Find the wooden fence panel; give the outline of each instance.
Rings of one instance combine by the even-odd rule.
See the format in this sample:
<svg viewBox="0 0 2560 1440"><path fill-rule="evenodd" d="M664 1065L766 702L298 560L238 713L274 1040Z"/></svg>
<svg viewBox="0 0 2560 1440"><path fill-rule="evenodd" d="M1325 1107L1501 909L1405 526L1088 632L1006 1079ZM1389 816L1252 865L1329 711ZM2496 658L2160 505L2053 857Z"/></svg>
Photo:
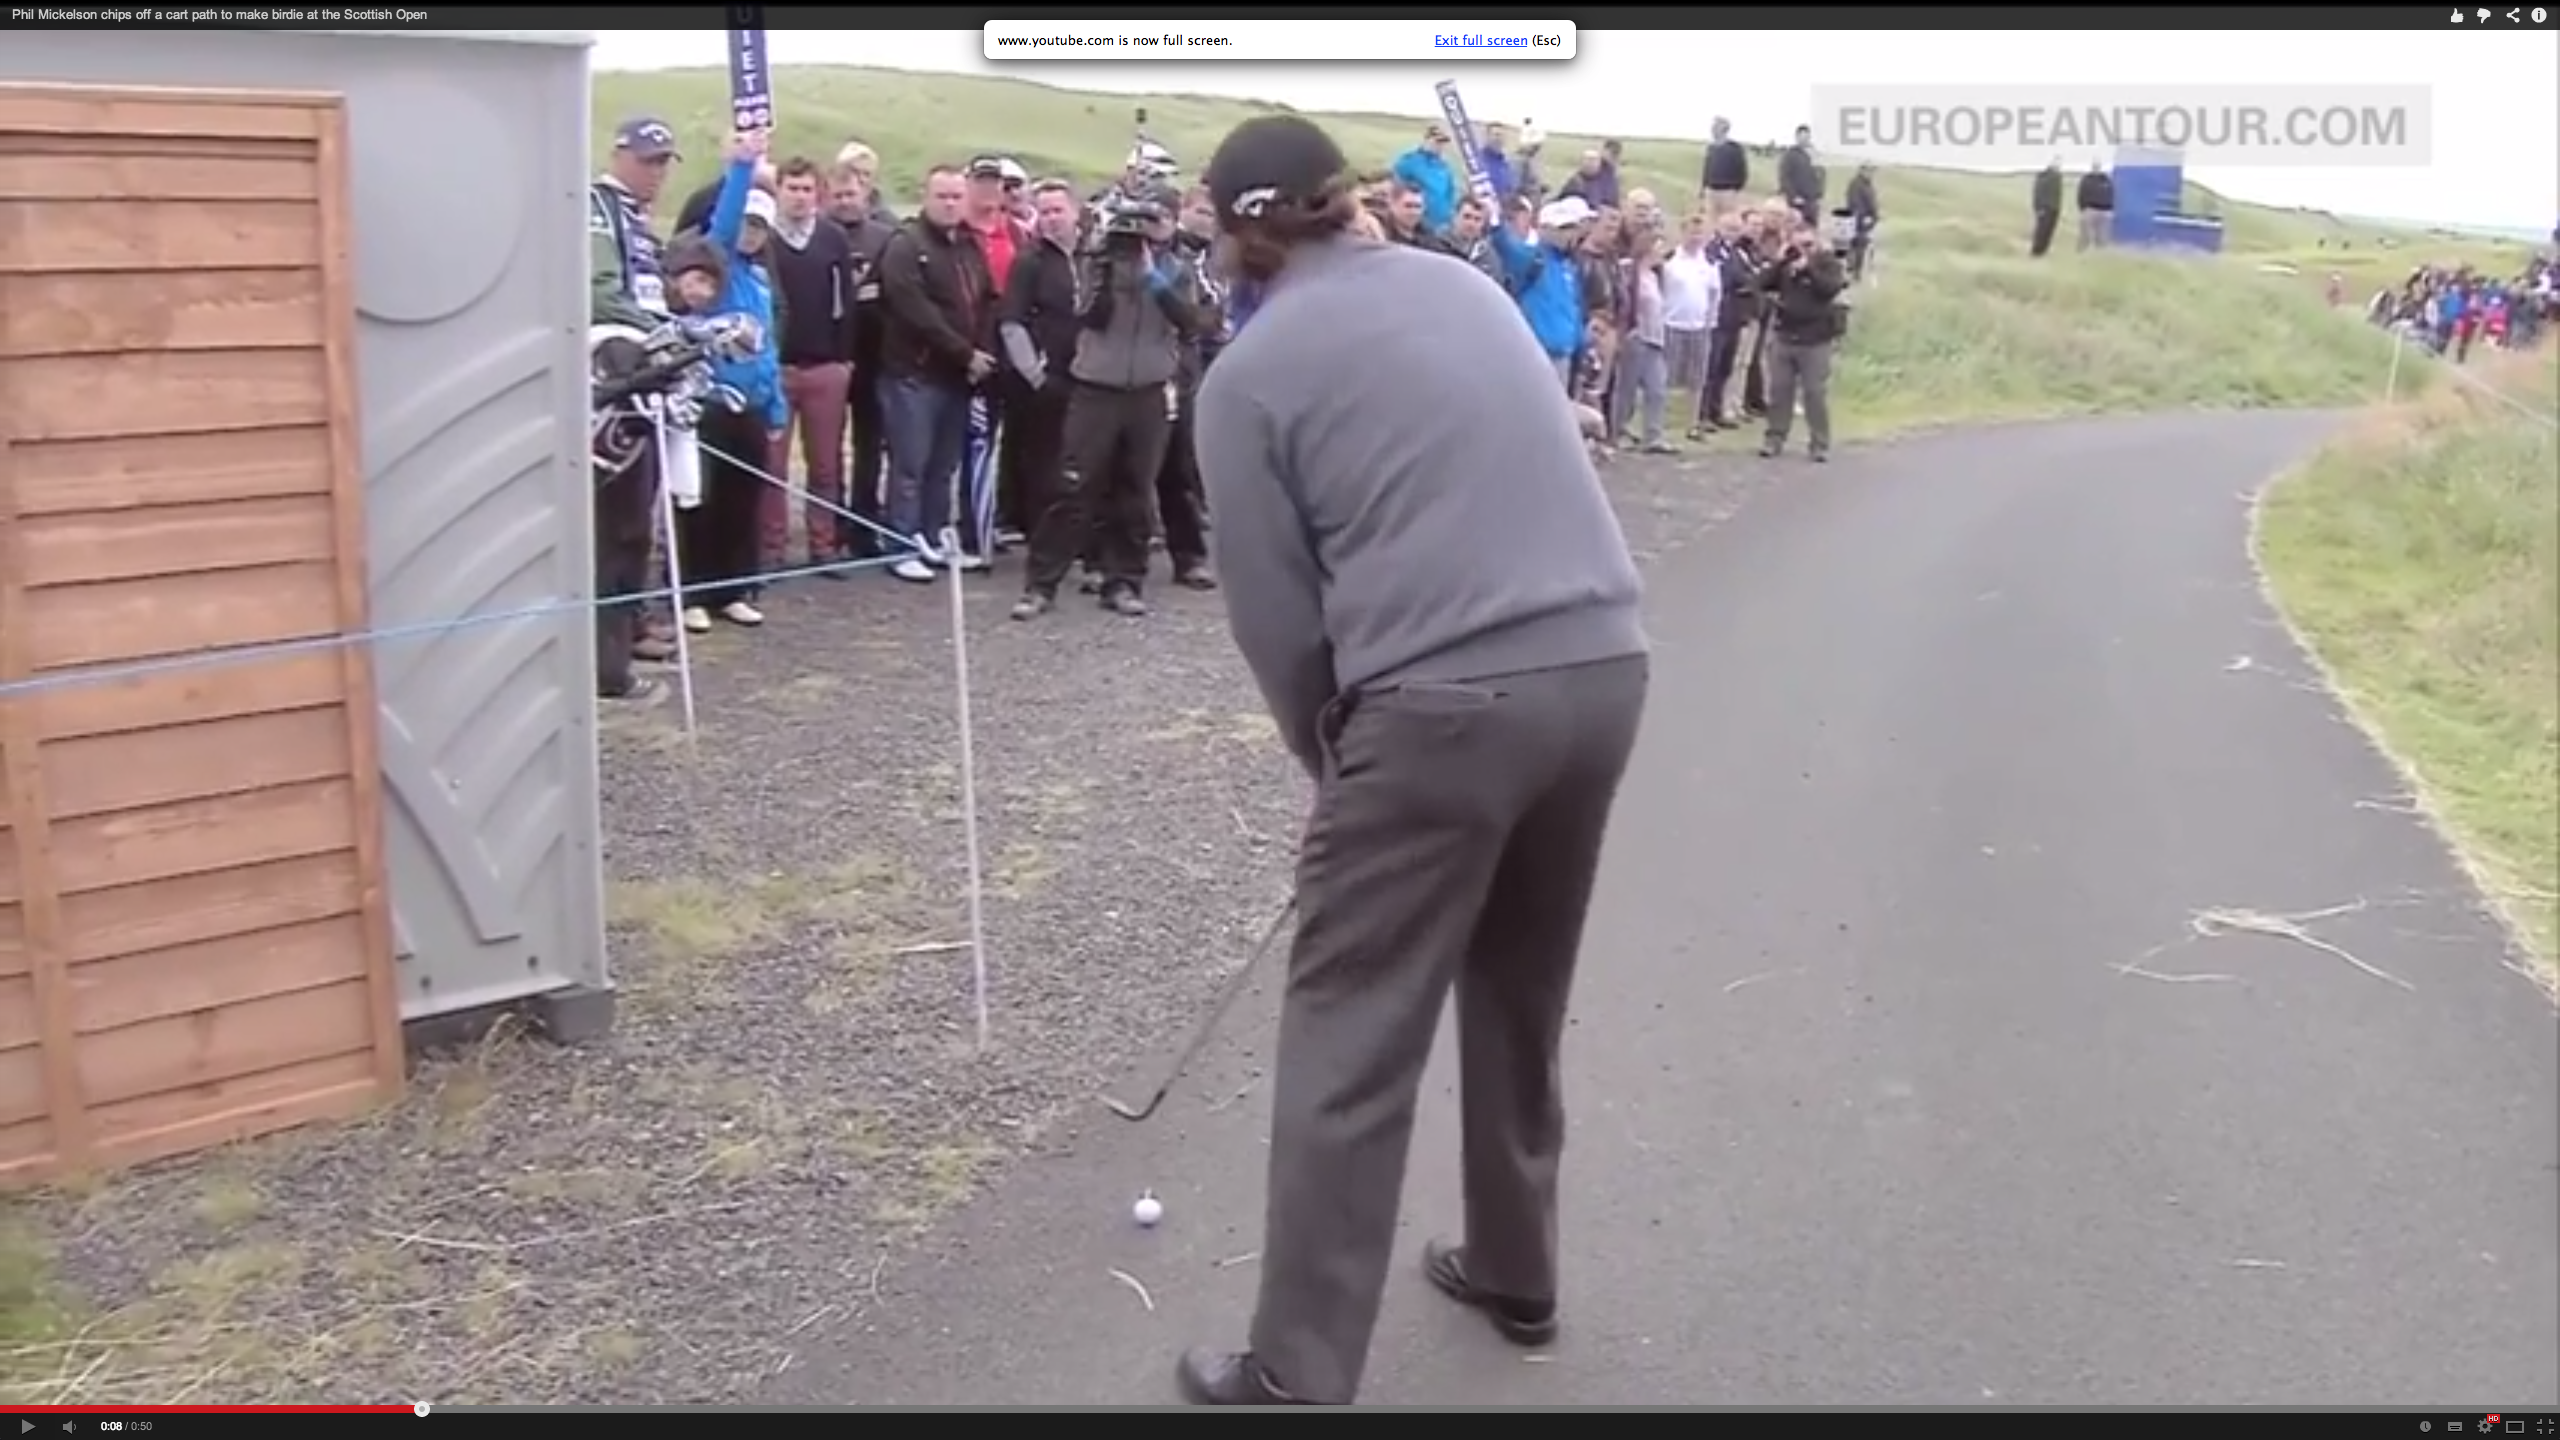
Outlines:
<svg viewBox="0 0 2560 1440"><path fill-rule="evenodd" d="M149 1159L366 1109L397 1093L403 1066L384 868L374 685L368 648L335 639L367 624L345 118L332 96L0 85L0 1183L26 1183Z"/></svg>

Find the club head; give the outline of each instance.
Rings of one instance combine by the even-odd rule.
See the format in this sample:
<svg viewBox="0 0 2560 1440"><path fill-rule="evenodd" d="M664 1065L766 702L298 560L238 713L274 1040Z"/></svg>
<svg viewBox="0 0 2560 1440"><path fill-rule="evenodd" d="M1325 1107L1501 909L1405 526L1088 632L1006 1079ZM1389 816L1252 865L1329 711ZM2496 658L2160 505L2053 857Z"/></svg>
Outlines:
<svg viewBox="0 0 2560 1440"><path fill-rule="evenodd" d="M1141 1122L1150 1118L1162 1104L1167 1092L1160 1090L1142 1106L1134 1106L1107 1095L1099 1097L1103 1106L1116 1116L1126 1121Z"/></svg>

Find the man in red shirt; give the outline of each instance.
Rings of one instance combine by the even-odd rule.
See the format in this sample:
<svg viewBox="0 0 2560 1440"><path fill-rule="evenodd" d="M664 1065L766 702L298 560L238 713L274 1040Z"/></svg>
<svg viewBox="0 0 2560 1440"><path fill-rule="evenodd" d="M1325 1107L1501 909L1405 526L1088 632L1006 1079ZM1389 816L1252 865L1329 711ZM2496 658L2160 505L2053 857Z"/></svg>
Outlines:
<svg viewBox="0 0 2560 1440"><path fill-rule="evenodd" d="M970 458L964 473L967 503L963 508L964 543L971 554L984 560L997 552L1003 535L1025 533L1031 517L1023 515L1019 465L1000 439L1005 403L1013 396L1017 380L1002 369L979 386L977 398L983 405L984 425L973 427ZM977 239L1000 298L1018 254L1032 246L1034 237L1015 215L1024 172L1019 164L1005 157L982 154L967 164L968 199L964 219ZM986 493L991 480L995 493Z"/></svg>

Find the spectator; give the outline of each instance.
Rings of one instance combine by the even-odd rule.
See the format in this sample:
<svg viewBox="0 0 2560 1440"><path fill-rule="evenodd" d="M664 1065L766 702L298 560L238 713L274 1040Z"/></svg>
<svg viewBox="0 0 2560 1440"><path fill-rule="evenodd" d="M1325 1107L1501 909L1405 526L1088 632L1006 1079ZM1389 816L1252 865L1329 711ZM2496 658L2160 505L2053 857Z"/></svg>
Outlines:
<svg viewBox="0 0 2560 1440"><path fill-rule="evenodd" d="M1721 270L1709 247L1713 234L1710 216L1701 212L1685 220L1680 243L1664 262L1662 279L1667 379L1667 386L1695 396L1705 379L1710 335L1721 297Z"/></svg>
<svg viewBox="0 0 2560 1440"><path fill-rule="evenodd" d="M1654 192L1648 188L1639 187L1629 190L1626 195L1625 216L1630 229L1659 233L1662 219L1662 209Z"/></svg>
<svg viewBox="0 0 2560 1440"><path fill-rule="evenodd" d="M927 174L923 207L890 241L882 256L884 418L889 450L889 529L913 540L921 552L901 559L890 572L902 580L923 584L935 578L932 563L960 563L940 552L942 532L953 524L954 486L966 451L970 392L994 370L994 288L983 253L965 222L968 181L959 169L941 165Z"/></svg>
<svg viewBox="0 0 2560 1440"><path fill-rule="evenodd" d="M2034 177L2031 193L2031 209L2032 219L2030 251L2032 257L2041 258L2048 254L2056 232L2063 203L2063 181L2060 158L2056 157Z"/></svg>
<svg viewBox="0 0 2560 1440"><path fill-rule="evenodd" d="M878 157L871 147L858 141L849 141L838 150L833 167L836 175L857 177L865 194L868 218L893 231L903 222L878 185Z"/></svg>
<svg viewBox="0 0 2560 1440"><path fill-rule="evenodd" d="M1570 395L1574 389L1576 356L1583 350L1586 318L1575 254L1594 215L1587 203L1575 197L1561 197L1538 210L1533 223L1524 210L1513 224L1493 231L1491 237L1502 263L1505 288L1512 294L1541 349L1555 369L1559 389Z"/></svg>
<svg viewBox="0 0 2560 1440"><path fill-rule="evenodd" d="M1711 140L1705 151L1701 174L1700 206L1715 221L1742 209L1750 178L1749 153L1741 143L1731 138L1729 120L1718 116L1711 124Z"/></svg>
<svg viewBox="0 0 2560 1440"><path fill-rule="evenodd" d="M1768 428L1759 454L1771 459L1783 453L1800 396L1807 426L1810 457L1818 463L1827 460L1831 439L1828 393L1833 344L1840 334L1841 316L1837 302L1848 282L1843 266L1814 225L1803 224L1787 238L1762 283L1769 298L1774 334L1769 363Z"/></svg>
<svg viewBox="0 0 2560 1440"><path fill-rule="evenodd" d="M1011 612L1015 620L1033 620L1053 609L1058 586L1091 539L1101 578L1101 604L1121 616L1142 616L1149 533L1149 497L1170 432L1169 394L1180 365L1181 348L1206 328L1197 275L1173 252L1171 215L1124 210L1103 219L1098 252L1083 258L1081 330L1071 364L1065 428L1065 462L1055 494L1032 534L1025 592Z"/></svg>
<svg viewBox="0 0 2560 1440"><path fill-rule="evenodd" d="M1520 178L1511 158L1511 135L1508 127L1498 122L1489 122L1480 127L1482 133L1477 156L1485 179L1497 204L1506 204L1518 193Z"/></svg>
<svg viewBox="0 0 2560 1440"><path fill-rule="evenodd" d="M1786 206L1807 224L1819 225L1823 211L1824 187L1822 174L1814 159L1811 128L1801 125L1795 130L1793 142L1782 154L1780 160L1780 192Z"/></svg>
<svg viewBox="0 0 2560 1440"><path fill-rule="evenodd" d="M1527 200L1533 212L1547 200L1547 189L1540 168L1544 137L1533 120L1524 120L1514 150L1515 187L1511 200Z"/></svg>
<svg viewBox="0 0 2560 1440"><path fill-rule="evenodd" d="M692 192L679 210L676 226L677 234L706 231L713 211L724 191L725 177L715 177L712 181ZM752 178L755 187L771 193L776 189L779 179L778 168L769 158L757 161Z"/></svg>
<svg viewBox="0 0 2560 1440"><path fill-rule="evenodd" d="M966 570L984 569L999 547L996 534L978 534L983 517L993 516L996 528L1023 532L1031 521L1020 510L1020 495L1011 492L1015 483L1001 479L992 448L1003 423L1004 403L1013 394L1004 371L991 372L977 387L974 398L983 405L984 421L978 437L991 448L962 477L965 503L959 516L964 553L957 562ZM993 300L999 302L1017 254L1030 244L1030 235L1012 213L1020 166L1004 156L982 155L971 160L965 170L967 197L964 219L981 252L993 287ZM992 483L1000 492L991 496L981 492Z"/></svg>
<svg viewBox="0 0 2560 1440"><path fill-rule="evenodd" d="M1617 404L1625 411L1617 427L1623 436L1630 419L1637 425L1636 438L1643 453L1661 455L1678 453L1663 432L1669 382L1668 338L1664 273L1669 247L1658 237L1647 231L1632 258L1633 323L1627 335L1617 369Z"/></svg>
<svg viewBox="0 0 2560 1440"><path fill-rule="evenodd" d="M1575 172L1558 188L1558 199L1572 198L1581 200L1595 212L1616 210L1618 203L1617 177L1604 150L1595 148L1583 151Z"/></svg>
<svg viewBox="0 0 2560 1440"><path fill-rule="evenodd" d="M680 156L671 126L644 116L619 125L607 168L590 186L591 322L623 325L646 331L670 314L663 244L647 218ZM660 694L656 684L633 670L635 660L663 660L674 655L673 637L653 632L639 606L626 599L648 589L661 479L658 455L645 451L629 467L598 480L593 506L598 688L600 698L647 701Z"/></svg>
<svg viewBox="0 0 2560 1440"><path fill-rule="evenodd" d="M1035 230L1033 241L1018 252L1001 301L999 334L1017 389L1005 429L1003 464L1019 486L1020 502L1034 530L1055 496L1064 459L1064 430L1070 369L1079 335L1077 246L1081 233L1082 210L1072 187L1062 180L1046 180L1034 188Z"/></svg>
<svg viewBox="0 0 2560 1440"><path fill-rule="evenodd" d="M1874 230L1880 221L1880 206L1872 165L1861 163L1857 167L1845 190L1841 217L1848 222L1849 233L1845 265L1847 275L1853 282L1863 276Z"/></svg>
<svg viewBox="0 0 2560 1440"><path fill-rule="evenodd" d="M1691 439L1700 439L1713 431L1737 428L1727 415L1729 396L1747 330L1755 323L1761 304L1758 278L1760 265L1755 236L1741 211L1717 221L1717 234L1707 250L1718 266L1717 288L1721 298L1712 317L1705 373L1696 397Z"/></svg>
<svg viewBox="0 0 2560 1440"><path fill-rule="evenodd" d="M1471 195L1461 201L1448 239L1450 250L1500 284L1503 280L1502 260L1490 237L1491 219L1483 200Z"/></svg>
<svg viewBox="0 0 2560 1440"><path fill-rule="evenodd" d="M1409 183L1399 180L1383 212L1385 235L1390 242L1441 254L1454 253L1440 234L1428 227L1428 197Z"/></svg>
<svg viewBox="0 0 2560 1440"><path fill-rule="evenodd" d="M751 356L714 363L716 378L740 397L738 409L710 406L701 421L702 493L699 505L679 512L678 547L683 583L681 624L696 634L710 630L712 611L739 627L761 626L765 616L754 606L760 569L758 519L772 476L788 468L783 451L791 420L777 355L773 288L764 267L778 215L778 201L755 183L764 160L764 134L733 136L726 150L728 166L700 236L721 255L723 280L712 314L744 316L760 338Z"/></svg>
<svg viewBox="0 0 2560 1440"><path fill-rule="evenodd" d="M1435 233L1445 229L1454 218L1456 207L1464 188L1448 157L1451 137L1443 126L1435 122L1426 128L1421 144L1395 160L1392 174L1398 183L1419 193L1422 199L1422 227Z"/></svg>
<svg viewBox="0 0 2560 1440"><path fill-rule="evenodd" d="M2112 177L2100 163L2093 161L2089 169L2078 181L2076 199L2079 216L2079 250L2106 249L2112 240L2112 214L2115 203L2115 186Z"/></svg>
<svg viewBox="0 0 2560 1440"><path fill-rule="evenodd" d="M823 179L815 161L796 156L780 167L777 214L769 259L783 317L779 346L780 377L810 494L801 507L811 564L833 564L848 558L837 511L849 507L845 467L855 337L854 294L861 266L850 234L822 208ZM766 487L765 504L787 524L789 495L777 487ZM784 558L770 521L766 527L768 559L778 566Z"/></svg>
<svg viewBox="0 0 2560 1440"><path fill-rule="evenodd" d="M1155 508L1175 585L1203 592L1217 587L1208 562L1206 500L1197 464L1194 423L1198 386L1228 339L1223 310L1223 286L1213 278L1212 246L1217 234L1216 215L1206 186L1196 186L1182 197L1180 215L1173 242L1176 252L1197 279L1201 314L1199 331L1182 346L1170 414L1170 435L1155 479Z"/></svg>
<svg viewBox="0 0 2560 1440"><path fill-rule="evenodd" d="M849 559L879 554L879 535L871 526L886 526L882 489L886 450L882 407L881 344L887 321L880 301L879 260L899 227L879 217L869 172L841 160L829 171L829 214L848 235L853 265L849 273L853 345L848 407L850 450L848 509L864 523L839 517L838 550ZM841 570L828 573L843 579L855 572Z"/></svg>

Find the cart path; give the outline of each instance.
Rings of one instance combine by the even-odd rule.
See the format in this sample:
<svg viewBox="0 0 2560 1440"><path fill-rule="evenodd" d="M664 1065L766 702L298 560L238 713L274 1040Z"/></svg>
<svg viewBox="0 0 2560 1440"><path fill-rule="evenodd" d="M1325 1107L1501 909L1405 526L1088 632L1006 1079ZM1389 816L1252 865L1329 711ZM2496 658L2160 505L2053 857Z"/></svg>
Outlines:
<svg viewBox="0 0 2560 1440"><path fill-rule="evenodd" d="M2398 781L2323 692L2259 592L2246 551L2247 494L2319 441L2320 420L2262 415L2095 421L1926 438L1808 468L1650 574L1657 675L1647 731L1619 810L1569 1049L1565 1339L1534 1362L1426 1291L1412 1270L1420 1240L1457 1222L1451 1050L1445 1035L1428 1088L1397 1263L1364 1404L2186 1403L2548 1405L2560 1398L2560 1028L2430 832L2384 802ZM1254 1291L1274 992L1265 982L1153 1123L1130 1127L1093 1111L906 1261L845 1260L847 1323L809 1325L771 1389L776 1402L1109 1405L1166 1403L1181 1346L1239 1341ZM2291 916L2344 955L2252 932L2196 939L2190 922L2213 909ZM1126 1218L1142 1186L1165 1198L1163 1228L1141 1235Z"/></svg>

